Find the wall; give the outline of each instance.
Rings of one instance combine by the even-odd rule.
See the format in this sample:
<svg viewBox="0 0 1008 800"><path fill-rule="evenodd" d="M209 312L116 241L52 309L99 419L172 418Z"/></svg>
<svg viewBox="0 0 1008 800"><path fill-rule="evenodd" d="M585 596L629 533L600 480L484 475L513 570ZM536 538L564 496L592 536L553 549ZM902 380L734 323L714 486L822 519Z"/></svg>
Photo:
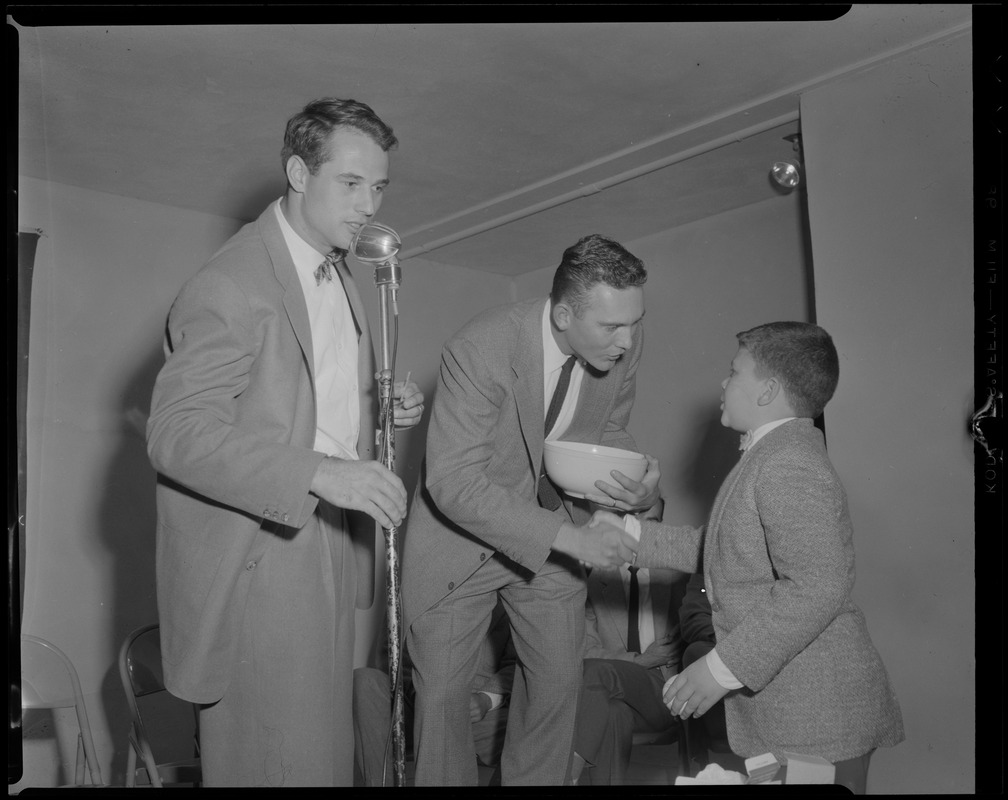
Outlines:
<svg viewBox="0 0 1008 800"><path fill-rule="evenodd" d="M239 227L241 222L22 177L19 184L19 230L42 229L34 272L29 359L26 570L23 631L50 639L66 652L79 671L105 781L122 784L128 716L115 662L119 645L129 630L157 619L154 580L154 474L147 459L143 434L154 379L162 362L161 339L166 313L181 284ZM399 377L408 370L430 397L441 342L480 307L508 299L511 281L413 260L405 267L400 299ZM49 785L72 780L74 742L61 742L62 768L52 766L53 739L25 742L25 779L12 787ZM398 470L409 486L416 481L424 430L418 429L397 440ZM377 336L377 296L369 268L352 267L369 310L373 334ZM384 606L380 598L371 612L359 612L361 664Z"/></svg>
<svg viewBox="0 0 1008 800"><path fill-rule="evenodd" d="M719 485L737 459L737 435L720 426L719 391L737 347L736 333L770 320L808 320L807 259L803 234L801 196L797 192L711 217L679 228L622 244L644 261L649 273L645 291L645 348L638 374L637 399L629 427L640 447L659 459L662 473L661 484L666 503L666 521L702 525ZM519 277L516 282L518 297L548 294L555 266Z"/></svg>
<svg viewBox="0 0 1008 800"><path fill-rule="evenodd" d="M105 781L114 750L124 753L128 714L115 663L119 643L129 630L156 618L153 570L154 512L154 476L147 461L143 433L153 380L161 361L160 338L167 309L182 279L239 226L237 222L24 178L19 181L19 229L43 229L36 256L32 293L27 416L26 575L22 630L50 640L66 652L79 673ZM73 749L64 749L64 773L46 775L45 741L25 741L25 782L33 786L72 779Z"/></svg>
<svg viewBox="0 0 1008 800"><path fill-rule="evenodd" d="M855 595L889 671L902 706L907 741L874 755L868 784L870 792L955 793L975 791L975 624L973 449L966 430L973 399L971 50L968 34L804 95L802 99L802 123L808 182L818 321L833 334L842 360L837 395L825 412L831 456L846 485L855 529L858 574Z"/></svg>

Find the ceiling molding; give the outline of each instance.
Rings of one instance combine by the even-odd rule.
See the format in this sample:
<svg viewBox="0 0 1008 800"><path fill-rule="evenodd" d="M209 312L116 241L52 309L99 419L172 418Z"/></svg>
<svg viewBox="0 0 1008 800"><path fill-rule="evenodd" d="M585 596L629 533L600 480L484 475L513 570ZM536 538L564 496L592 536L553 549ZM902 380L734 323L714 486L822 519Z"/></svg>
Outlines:
<svg viewBox="0 0 1008 800"><path fill-rule="evenodd" d="M404 232L403 239L416 243L400 255L404 259L423 254L610 187L798 119L800 95L850 75L873 68L918 49L965 35L973 27L970 21L868 58L710 118L619 151L543 180L477 204L453 214Z"/></svg>

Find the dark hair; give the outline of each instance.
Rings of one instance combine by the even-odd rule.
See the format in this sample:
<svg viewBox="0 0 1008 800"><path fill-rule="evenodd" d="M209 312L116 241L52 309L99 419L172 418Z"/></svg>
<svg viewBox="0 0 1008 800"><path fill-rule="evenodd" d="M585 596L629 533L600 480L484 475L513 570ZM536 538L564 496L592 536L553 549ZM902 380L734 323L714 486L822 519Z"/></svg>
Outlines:
<svg viewBox="0 0 1008 800"><path fill-rule="evenodd" d="M340 127L353 129L369 137L385 152L393 148L399 143L391 128L381 120L369 106L351 99L323 98L308 103L303 110L290 118L287 122L282 153L282 166L284 170L291 156L296 154L303 159L312 175L316 174L323 163L329 159L329 139L332 132Z"/></svg>
<svg viewBox="0 0 1008 800"><path fill-rule="evenodd" d="M781 382L785 396L798 416L815 418L819 416L835 391L838 382L839 368L838 355L830 335L823 328L811 323L785 321L768 323L737 334L737 341L751 353L758 378L777 377Z"/></svg>
<svg viewBox="0 0 1008 800"><path fill-rule="evenodd" d="M643 262L629 252L619 243L598 234L592 234L584 237L564 251L560 264L555 273L550 296L554 304L564 301L570 305L576 316L580 317L585 307L587 293L599 282L617 289L643 285L648 277Z"/></svg>

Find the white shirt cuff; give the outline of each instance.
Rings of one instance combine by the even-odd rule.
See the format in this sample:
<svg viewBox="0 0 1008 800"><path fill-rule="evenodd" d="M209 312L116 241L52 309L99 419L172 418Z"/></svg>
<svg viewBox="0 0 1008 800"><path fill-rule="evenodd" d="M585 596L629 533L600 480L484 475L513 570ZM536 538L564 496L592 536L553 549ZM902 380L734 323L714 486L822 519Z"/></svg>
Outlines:
<svg viewBox="0 0 1008 800"><path fill-rule="evenodd" d="M744 684L739 681L727 667L720 658L715 648L709 651L705 657L707 666L713 676L720 686L726 689L735 689L742 688Z"/></svg>
<svg viewBox="0 0 1008 800"><path fill-rule="evenodd" d="M626 532L630 535L639 543L641 534L641 526L637 517L632 514L628 514L624 516L624 525Z"/></svg>

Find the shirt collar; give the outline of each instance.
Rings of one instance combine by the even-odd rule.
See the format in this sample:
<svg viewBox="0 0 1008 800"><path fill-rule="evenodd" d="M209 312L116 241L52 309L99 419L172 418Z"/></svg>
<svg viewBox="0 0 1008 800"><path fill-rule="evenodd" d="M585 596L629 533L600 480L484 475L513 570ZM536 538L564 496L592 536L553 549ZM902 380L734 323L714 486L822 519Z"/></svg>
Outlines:
<svg viewBox="0 0 1008 800"><path fill-rule="evenodd" d="M314 274L319 265L325 260L326 254L321 253L299 235L288 222L281 207L281 202L278 198L274 207L276 215L296 269L303 282L310 278L310 284L315 285Z"/></svg>
<svg viewBox="0 0 1008 800"><path fill-rule="evenodd" d="M747 451L760 439L771 431L789 421L797 418L795 417L788 417L768 422L754 430L745 434L750 437L744 449Z"/></svg>

